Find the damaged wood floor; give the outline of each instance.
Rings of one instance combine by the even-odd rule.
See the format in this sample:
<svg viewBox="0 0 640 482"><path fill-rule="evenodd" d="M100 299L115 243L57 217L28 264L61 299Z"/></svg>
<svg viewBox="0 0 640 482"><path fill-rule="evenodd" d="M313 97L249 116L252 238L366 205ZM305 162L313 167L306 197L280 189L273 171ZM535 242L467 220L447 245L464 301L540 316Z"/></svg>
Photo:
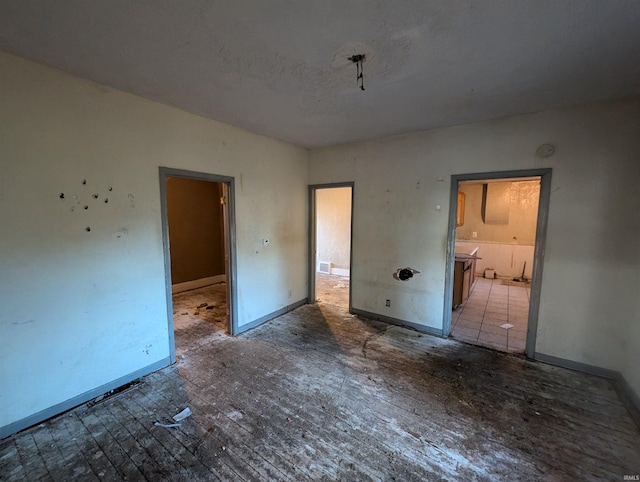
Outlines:
<svg viewBox="0 0 640 482"><path fill-rule="evenodd" d="M5 481L40 480L287 480L391 480L404 481L459 480L623 480L623 476L640 474L640 432L608 380L530 361L514 356L351 316L334 305L307 305L234 339L217 328L200 329L201 341L184 352L175 365L151 374L129 390L91 406L83 406L0 442L0 479ZM187 406L193 412L177 429L154 426L155 421L166 422Z"/></svg>

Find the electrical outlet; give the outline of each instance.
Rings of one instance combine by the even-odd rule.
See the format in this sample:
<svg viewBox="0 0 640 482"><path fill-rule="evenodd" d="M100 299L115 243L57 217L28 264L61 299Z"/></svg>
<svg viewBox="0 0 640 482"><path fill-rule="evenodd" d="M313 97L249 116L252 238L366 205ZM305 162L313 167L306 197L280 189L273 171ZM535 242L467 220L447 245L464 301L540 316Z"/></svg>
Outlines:
<svg viewBox="0 0 640 482"><path fill-rule="evenodd" d="M390 307L391 304L389 299L387 299L386 302L385 306L388 307Z"/></svg>
<svg viewBox="0 0 640 482"><path fill-rule="evenodd" d="M477 232L472 232L472 236L473 238L477 238Z"/></svg>

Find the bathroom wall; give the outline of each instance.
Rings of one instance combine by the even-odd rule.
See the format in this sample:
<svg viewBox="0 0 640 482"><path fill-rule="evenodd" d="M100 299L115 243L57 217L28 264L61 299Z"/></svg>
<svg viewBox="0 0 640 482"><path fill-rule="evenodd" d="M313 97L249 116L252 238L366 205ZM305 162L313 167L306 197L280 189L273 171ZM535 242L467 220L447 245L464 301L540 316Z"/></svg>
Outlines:
<svg viewBox="0 0 640 482"><path fill-rule="evenodd" d="M499 243L465 241L456 241L456 252L468 253L477 248L476 256L480 258L476 262L476 276L483 276L485 269L493 269L498 278L511 278L521 277L524 271L524 277L531 281L534 255L534 246L530 245L503 244Z"/></svg>
<svg viewBox="0 0 640 482"><path fill-rule="evenodd" d="M504 224L488 224L484 222L482 215L483 189L483 183L461 183L459 191L465 193L465 203L464 224L456 228L456 240L484 241L505 244L534 245L535 240L540 187L539 179L534 181L502 182L491 182L491 186L503 185L509 187L506 191L506 196L502 201L508 214L508 222Z"/></svg>

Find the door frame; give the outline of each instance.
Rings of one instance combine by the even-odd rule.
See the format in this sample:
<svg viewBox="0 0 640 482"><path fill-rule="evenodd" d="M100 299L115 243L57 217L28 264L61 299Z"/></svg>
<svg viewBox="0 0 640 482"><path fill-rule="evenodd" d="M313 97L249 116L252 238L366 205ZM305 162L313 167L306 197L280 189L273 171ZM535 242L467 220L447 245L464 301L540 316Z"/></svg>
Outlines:
<svg viewBox="0 0 640 482"><path fill-rule="evenodd" d="M315 280L316 268L316 256L317 244L316 239L317 231L316 227L317 223L316 191L322 189L342 188L347 187L351 188L350 238L349 295L348 313L352 313L352 290L353 268L353 237L354 215L354 200L355 182L340 182L338 183L330 183L309 185L309 253L308 276L308 299L310 304L316 304L316 298Z"/></svg>
<svg viewBox="0 0 640 482"><path fill-rule="evenodd" d="M167 304L167 313L169 333L170 357L171 363L175 363L175 342L173 316L170 248L167 205L167 178L172 177L221 183L226 186L227 198L224 207L224 239L228 252L228 259L224 261L227 281L227 294L228 328L229 332L232 336L238 334L236 281L237 277L236 254L235 190L235 181L233 177L166 167L159 167L161 211L164 262L165 270L165 284Z"/></svg>
<svg viewBox="0 0 640 482"><path fill-rule="evenodd" d="M460 181L495 180L499 179L532 177L537 176L541 178L534 253L533 267L525 353L527 357L534 359L537 330L545 250L550 201L552 168L534 169L475 173L456 175L451 176L450 204L447 239L444 307L443 336L448 337L451 331L454 259L455 255L455 242L458 190Z"/></svg>

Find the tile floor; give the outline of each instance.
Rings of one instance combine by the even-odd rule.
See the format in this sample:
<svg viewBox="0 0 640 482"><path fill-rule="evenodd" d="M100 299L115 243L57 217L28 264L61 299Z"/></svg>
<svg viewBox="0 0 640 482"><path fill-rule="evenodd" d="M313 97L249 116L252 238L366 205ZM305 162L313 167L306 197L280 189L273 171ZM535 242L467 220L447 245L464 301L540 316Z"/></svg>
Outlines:
<svg viewBox="0 0 640 482"><path fill-rule="evenodd" d="M530 291L530 287L503 285L500 279L493 280L478 278L468 299L452 313L452 337L459 340L503 351L521 353L525 351ZM514 326L508 330L500 326L508 323Z"/></svg>

